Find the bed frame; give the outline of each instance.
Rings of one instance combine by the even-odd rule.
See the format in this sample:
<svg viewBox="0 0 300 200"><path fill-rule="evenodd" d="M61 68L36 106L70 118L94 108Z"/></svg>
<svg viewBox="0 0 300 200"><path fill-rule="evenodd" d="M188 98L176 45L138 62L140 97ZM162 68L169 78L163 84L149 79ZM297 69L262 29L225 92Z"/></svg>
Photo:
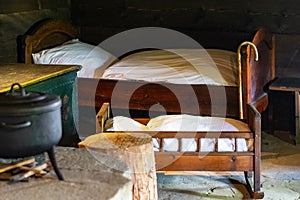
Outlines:
<svg viewBox="0 0 300 200"><path fill-rule="evenodd" d="M156 155L158 166L163 161L177 160L170 165L158 170L167 171L244 171L247 182L248 188L254 198L262 198L264 194L260 190L261 122L261 113L266 109L268 102L267 94L264 89L275 77L274 51L274 36L267 30L261 27L253 34L222 33L199 31L199 38L203 37L203 42L199 41L205 48L221 48L236 51L239 47L241 62L241 85L237 87L210 86L204 85L185 85L150 83L139 81L120 81L100 79L78 78L78 91L79 115L81 115L80 108L90 108L98 111L105 102L110 103L110 111L114 116L121 115L132 117L149 117L149 111L160 113L162 106L167 113L181 113L201 115L228 117L244 120L249 126L252 132L239 133L238 137L254 140L253 151L249 152L242 152L220 153L216 152L210 153L200 160L199 153L187 152L178 156L174 153L160 152ZM31 54L40 50L58 45L73 38L81 38L79 29L64 21L60 20L47 19L34 24L23 37L20 51L19 60L26 63L32 63ZM162 133L154 136L160 138L179 137L190 137L190 133ZM235 138L237 134L229 132L220 133L209 133L214 137ZM251 46L247 44L239 46L242 42L247 40L257 48L259 59L255 62L255 52ZM248 180L248 172L254 172L253 187ZM205 137L207 133L199 132L191 136L198 138ZM192 91L195 101L191 104L190 91ZM220 43L218 38L222 37L225 43ZM93 122L96 115L91 115ZM226 95L217 96L222 93Z"/></svg>

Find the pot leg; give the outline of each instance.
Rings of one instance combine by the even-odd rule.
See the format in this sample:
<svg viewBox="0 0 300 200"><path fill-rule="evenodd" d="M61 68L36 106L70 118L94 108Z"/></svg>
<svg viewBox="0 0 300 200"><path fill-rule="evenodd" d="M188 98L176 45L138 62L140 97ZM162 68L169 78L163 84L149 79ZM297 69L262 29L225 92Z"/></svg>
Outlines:
<svg viewBox="0 0 300 200"><path fill-rule="evenodd" d="M64 180L64 179L57 166L57 165L56 161L53 147L48 151L47 151L50 161L55 172L59 180Z"/></svg>

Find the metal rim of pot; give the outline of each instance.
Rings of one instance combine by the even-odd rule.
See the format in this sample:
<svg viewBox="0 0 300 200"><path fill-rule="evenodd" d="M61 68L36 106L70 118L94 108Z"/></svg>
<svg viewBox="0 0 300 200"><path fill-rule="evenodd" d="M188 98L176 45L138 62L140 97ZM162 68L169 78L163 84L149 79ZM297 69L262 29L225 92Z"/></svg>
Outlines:
<svg viewBox="0 0 300 200"><path fill-rule="evenodd" d="M8 92L0 94L0 116L14 116L27 115L36 114L53 111L61 107L61 101L59 96L52 95L38 92L29 92L24 89L19 83L14 83ZM17 90L15 89L17 86Z"/></svg>

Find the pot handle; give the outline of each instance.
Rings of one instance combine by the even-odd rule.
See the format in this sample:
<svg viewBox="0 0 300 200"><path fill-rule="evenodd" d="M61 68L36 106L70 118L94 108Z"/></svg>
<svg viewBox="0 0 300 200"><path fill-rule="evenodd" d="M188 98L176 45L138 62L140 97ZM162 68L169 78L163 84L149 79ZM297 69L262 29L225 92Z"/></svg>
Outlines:
<svg viewBox="0 0 300 200"><path fill-rule="evenodd" d="M24 96L26 95L26 92L24 88L18 83L13 83L11 86L9 93L14 93L14 87L17 86L18 86L19 90L21 90L21 95Z"/></svg>
<svg viewBox="0 0 300 200"><path fill-rule="evenodd" d="M30 127L31 125L31 121L27 121L23 122L15 124L8 124L4 122L0 122L0 128L16 129L20 129Z"/></svg>

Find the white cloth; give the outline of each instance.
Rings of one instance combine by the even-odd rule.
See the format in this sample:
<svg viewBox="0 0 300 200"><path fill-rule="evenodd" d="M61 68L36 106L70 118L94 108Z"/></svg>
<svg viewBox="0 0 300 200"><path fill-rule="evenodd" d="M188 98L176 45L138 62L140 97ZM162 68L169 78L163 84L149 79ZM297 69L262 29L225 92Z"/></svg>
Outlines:
<svg viewBox="0 0 300 200"><path fill-rule="evenodd" d="M110 79L135 80L141 80L149 82L166 82L180 84L198 84L217 85L236 86L238 74L237 68L236 53L229 51L217 49L171 49L167 50L156 50L144 51L132 54L122 59L105 70L101 78Z"/></svg>
<svg viewBox="0 0 300 200"><path fill-rule="evenodd" d="M164 115L153 118L149 121L147 125L140 124L140 123L130 118L121 116L117 116L113 118L113 131L180 131L220 131L230 131L234 132L243 131L249 131L247 124L238 120L227 118L212 117L208 117L188 115ZM218 152L227 151L233 151L237 148L237 151L248 151L247 145L245 139L241 138L237 139L237 147L235 145L235 139L223 138L218 138ZM201 147L200 151L205 152L209 152L214 151L215 139L209 138L209 134L206 138L201 138ZM184 138L183 137L182 142L183 151L196 151L197 146L196 139ZM167 151L178 151L178 139L166 138L164 141L164 149ZM155 150L158 150L159 146L158 142L155 138L153 141Z"/></svg>

